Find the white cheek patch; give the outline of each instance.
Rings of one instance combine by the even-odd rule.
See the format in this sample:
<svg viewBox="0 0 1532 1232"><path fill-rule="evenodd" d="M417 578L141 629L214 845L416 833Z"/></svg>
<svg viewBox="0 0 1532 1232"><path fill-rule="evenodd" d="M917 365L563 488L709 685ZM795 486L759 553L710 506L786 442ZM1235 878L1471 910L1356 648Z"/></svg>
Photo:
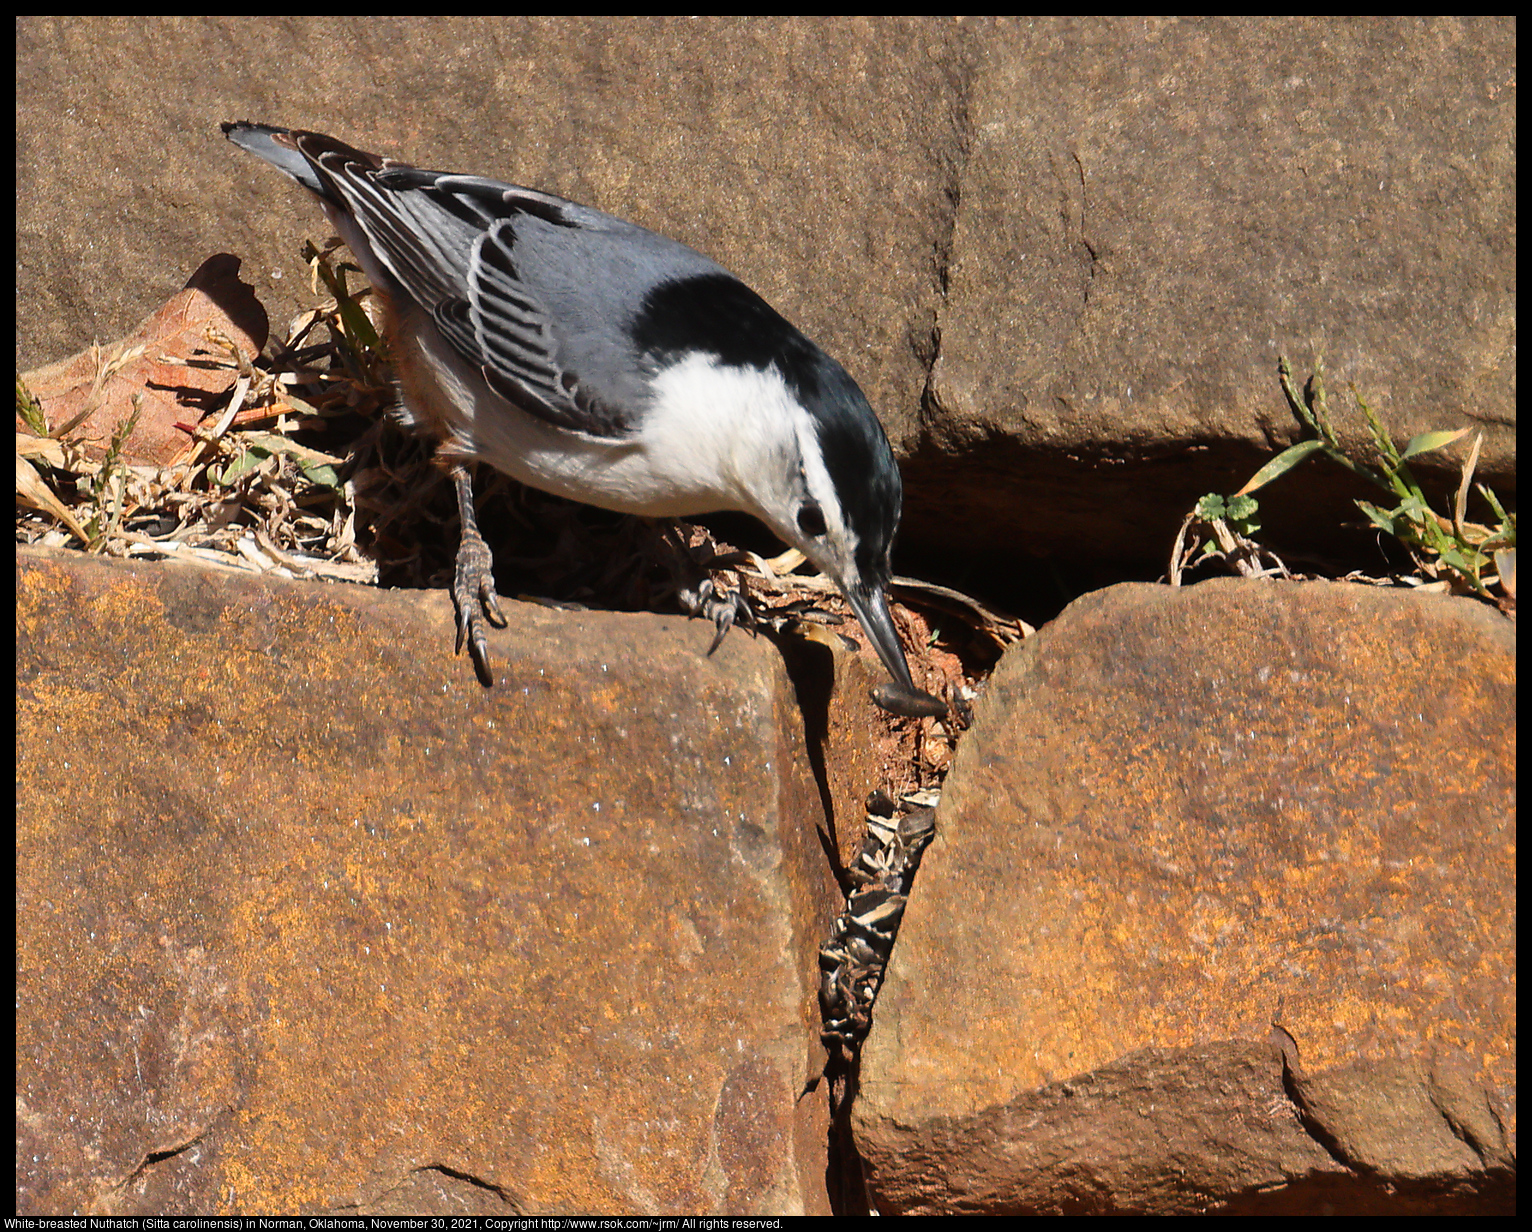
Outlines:
<svg viewBox="0 0 1532 1232"><path fill-rule="evenodd" d="M673 464L694 474L717 473L729 483L719 506L753 513L787 543L801 548L819 569L841 585L855 574L855 537L845 525L839 500L821 455L814 417L797 399L776 369L724 366L708 355L695 355L658 373L654 386L654 398L640 437L655 466ZM796 522L805 495L820 506L828 533L809 537Z"/></svg>
<svg viewBox="0 0 1532 1232"><path fill-rule="evenodd" d="M639 435L656 467L673 468L678 477L716 474L729 507L756 512L768 501L785 515L800 463L791 453L803 431L813 432L808 416L776 370L721 365L710 355L700 354L660 370L653 383L653 399Z"/></svg>
<svg viewBox="0 0 1532 1232"><path fill-rule="evenodd" d="M802 462L803 478L809 496L818 505L826 527L826 534L817 538L837 557L848 556L854 546L853 538L843 519L842 510L831 479L820 452L816 431L811 420L805 415L805 421L799 427L799 455Z"/></svg>

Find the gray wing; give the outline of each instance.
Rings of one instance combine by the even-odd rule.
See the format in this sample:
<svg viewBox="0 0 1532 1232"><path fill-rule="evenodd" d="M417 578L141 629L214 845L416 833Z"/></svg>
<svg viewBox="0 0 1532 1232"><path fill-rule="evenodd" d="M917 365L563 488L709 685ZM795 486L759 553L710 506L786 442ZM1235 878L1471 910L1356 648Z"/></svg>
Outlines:
<svg viewBox="0 0 1532 1232"><path fill-rule="evenodd" d="M430 311L441 333L463 358L477 367L492 390L526 412L566 430L608 438L633 433L645 409L641 356L634 355L625 328L662 271L668 277L718 269L711 261L673 241L559 197L476 177L432 172L367 155L319 134L293 133L299 151L319 168L325 196L352 216L399 289Z"/></svg>

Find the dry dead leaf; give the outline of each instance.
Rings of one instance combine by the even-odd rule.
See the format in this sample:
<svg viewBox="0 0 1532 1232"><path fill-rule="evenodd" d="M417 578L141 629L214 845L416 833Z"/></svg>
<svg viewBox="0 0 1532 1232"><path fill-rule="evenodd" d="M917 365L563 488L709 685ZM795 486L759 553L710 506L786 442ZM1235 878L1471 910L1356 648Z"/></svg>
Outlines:
<svg viewBox="0 0 1532 1232"><path fill-rule="evenodd" d="M142 394L143 406L138 423L123 447L122 458L132 465L168 466L184 457L194 440L183 425L197 423L241 375L230 352L209 339L221 334L233 344L245 363L257 355L267 340L267 319L250 286L238 280L239 259L224 253L207 259L182 290L125 337L106 347L93 347L69 359L25 374L22 379L41 404L52 434L79 443L88 458L100 460L114 431L133 413L132 394Z"/></svg>
<svg viewBox="0 0 1532 1232"><path fill-rule="evenodd" d="M18 452L16 460L16 494L18 502L29 508L47 513L61 522L88 547L90 543L90 537L68 509L57 498L43 481L31 463Z"/></svg>

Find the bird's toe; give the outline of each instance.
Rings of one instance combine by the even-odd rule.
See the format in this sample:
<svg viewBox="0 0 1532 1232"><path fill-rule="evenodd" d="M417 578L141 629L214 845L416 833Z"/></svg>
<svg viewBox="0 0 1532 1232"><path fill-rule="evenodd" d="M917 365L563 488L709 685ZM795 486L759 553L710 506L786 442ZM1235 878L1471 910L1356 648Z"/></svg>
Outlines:
<svg viewBox="0 0 1532 1232"><path fill-rule="evenodd" d="M494 585L491 552L480 535L464 533L457 557L452 593L457 615L455 653L460 653L467 644L478 678L485 687L492 687L493 680L484 625L486 620L497 627L506 627L507 621L499 606Z"/></svg>

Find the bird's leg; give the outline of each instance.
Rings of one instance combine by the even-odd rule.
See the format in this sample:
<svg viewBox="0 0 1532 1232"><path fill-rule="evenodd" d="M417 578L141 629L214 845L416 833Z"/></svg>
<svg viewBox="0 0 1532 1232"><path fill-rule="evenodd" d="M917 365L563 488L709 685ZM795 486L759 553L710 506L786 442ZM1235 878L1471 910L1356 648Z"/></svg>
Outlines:
<svg viewBox="0 0 1532 1232"><path fill-rule="evenodd" d="M497 627L505 627L507 623L499 608L494 585L492 553L477 527L471 477L464 463L455 462L449 472L455 487L459 509L461 530L452 594L457 614L457 629L455 653L461 653L466 641L480 682L486 687L493 687L493 677L489 664L487 642L482 623L485 618Z"/></svg>

